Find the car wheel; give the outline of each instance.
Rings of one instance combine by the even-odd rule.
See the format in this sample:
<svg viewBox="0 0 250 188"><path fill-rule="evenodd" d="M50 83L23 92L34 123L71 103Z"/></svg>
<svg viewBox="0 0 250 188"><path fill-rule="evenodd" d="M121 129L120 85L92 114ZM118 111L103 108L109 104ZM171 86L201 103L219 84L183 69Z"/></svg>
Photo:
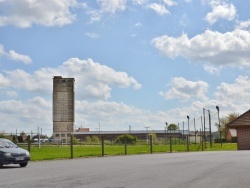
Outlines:
<svg viewBox="0 0 250 188"><path fill-rule="evenodd" d="M19 163L20 167L26 167L28 163L20 163L20 165Z"/></svg>

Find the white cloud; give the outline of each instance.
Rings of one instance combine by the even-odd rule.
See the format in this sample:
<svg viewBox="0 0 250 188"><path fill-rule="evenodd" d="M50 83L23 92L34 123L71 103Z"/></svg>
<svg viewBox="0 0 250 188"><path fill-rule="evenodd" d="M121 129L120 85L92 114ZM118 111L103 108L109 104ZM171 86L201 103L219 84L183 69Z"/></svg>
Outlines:
<svg viewBox="0 0 250 188"><path fill-rule="evenodd" d="M18 53L13 50L10 50L9 53L5 52L4 46L0 44L0 57L3 56L5 56L9 58L14 61L20 61L26 64L28 64L32 62L31 58L29 56L21 54Z"/></svg>
<svg viewBox="0 0 250 188"><path fill-rule="evenodd" d="M5 71L6 76L0 75L2 78L0 82L0 87L8 88L21 89L38 93L43 94L50 94L52 89L52 80L53 76L60 75L64 77L74 77L76 81L76 85L77 95L80 98L86 98L107 99L111 96L110 92L113 85L123 88L131 87L131 86L135 89L140 89L141 85L132 77L128 76L126 72L118 72L104 65L99 64L94 62L90 59L86 60L80 60L76 58L72 58L63 63L62 65L57 68L43 68L36 71L31 74L19 69L11 71Z"/></svg>
<svg viewBox="0 0 250 188"><path fill-rule="evenodd" d="M10 50L9 52L9 56L12 60L16 61L20 61L26 64L28 64L32 62L31 58L28 56L16 53L14 50Z"/></svg>
<svg viewBox="0 0 250 188"><path fill-rule="evenodd" d="M154 3L150 4L148 4L147 7L153 10L158 14L161 15L170 14L170 13L166 8L165 6L160 4Z"/></svg>
<svg viewBox="0 0 250 188"><path fill-rule="evenodd" d="M188 3L191 3L193 1L191 0L184 0Z"/></svg>
<svg viewBox="0 0 250 188"><path fill-rule="evenodd" d="M102 18L104 14L110 14L114 15L115 14L119 11L125 11L126 7L126 0L118 0L114 1L106 0L97 0L97 2L100 7L100 9L96 10L91 10L87 12L91 17L90 19L90 23L99 22Z"/></svg>
<svg viewBox="0 0 250 188"><path fill-rule="evenodd" d="M113 14L117 12L115 11L124 11L126 8L126 0L117 0L113 1L107 0L97 0L97 1L101 8L102 13L103 12L113 13Z"/></svg>
<svg viewBox="0 0 250 188"><path fill-rule="evenodd" d="M143 26L141 22L137 22L136 24L135 22L135 27L139 28Z"/></svg>
<svg viewBox="0 0 250 188"><path fill-rule="evenodd" d="M208 84L207 83L203 81L199 81L195 82L184 79L186 78L180 77L175 77L171 79L171 89L168 91L164 93L165 92L160 92L160 95L164 97L166 99L176 99L187 100L192 98L196 98L204 100L208 99L207 98L205 94L206 93L208 88Z"/></svg>
<svg viewBox="0 0 250 188"><path fill-rule="evenodd" d="M218 74L220 74L220 70L221 68L220 67L218 68L214 66L210 65L206 65L205 63L204 68L204 70L209 73L212 74L220 75Z"/></svg>
<svg viewBox="0 0 250 188"><path fill-rule="evenodd" d="M248 76L238 76L240 77L236 78L235 82L231 84L225 83L221 83L219 87L217 88L218 92L216 92L216 97L219 99L217 100L229 101L235 104L236 105L240 103L244 103L249 104L250 100L250 87L249 89L250 80Z"/></svg>
<svg viewBox="0 0 250 188"><path fill-rule="evenodd" d="M243 21L239 22L239 24L235 27L238 29L250 29L250 20L246 20L248 21Z"/></svg>
<svg viewBox="0 0 250 188"><path fill-rule="evenodd" d="M31 131L36 131L38 126L43 127L44 132L52 132L52 104L50 101L46 101L42 98L40 97L36 97L30 100L22 101L14 100L0 101L0 117L4 126L0 128L6 131L4 132L10 133L16 130L17 128L18 133L22 131L26 131L25 132L30 134Z"/></svg>
<svg viewBox="0 0 250 188"><path fill-rule="evenodd" d="M230 32L225 33L221 33L214 31L207 30L203 33L195 36L189 39L185 33L179 37L170 37L166 35L155 38L152 40L152 44L161 52L170 58L174 58L178 56L181 56L194 61L203 62L208 62L215 65L222 65L220 66L232 65L240 67L243 66L250 66L250 32L242 30L237 30Z"/></svg>
<svg viewBox="0 0 250 188"><path fill-rule="evenodd" d="M92 33L86 32L85 35L91 38L95 38L93 39L99 38L99 35L95 33Z"/></svg>
<svg viewBox="0 0 250 188"><path fill-rule="evenodd" d="M1 14L0 19L0 26L10 25L14 25L21 28L31 27L34 24L49 26L61 26L72 23L75 19L75 15L70 11L71 8L79 6L76 0L45 0L41 1L31 0L6 0L1 2L2 6L0 6L0 10Z"/></svg>
<svg viewBox="0 0 250 188"><path fill-rule="evenodd" d="M136 4L141 5L145 4L148 0L133 0L133 4Z"/></svg>
<svg viewBox="0 0 250 188"><path fill-rule="evenodd" d="M236 15L236 9L234 5L232 4L227 4L223 2L217 1L211 1L211 3L210 3L212 7L212 12L210 12L206 15L205 20L209 22L211 25L215 23L219 19L225 19L230 20L230 21L234 19Z"/></svg>
<svg viewBox="0 0 250 188"><path fill-rule="evenodd" d="M169 6L177 5L177 3L172 0L163 0L164 3Z"/></svg>

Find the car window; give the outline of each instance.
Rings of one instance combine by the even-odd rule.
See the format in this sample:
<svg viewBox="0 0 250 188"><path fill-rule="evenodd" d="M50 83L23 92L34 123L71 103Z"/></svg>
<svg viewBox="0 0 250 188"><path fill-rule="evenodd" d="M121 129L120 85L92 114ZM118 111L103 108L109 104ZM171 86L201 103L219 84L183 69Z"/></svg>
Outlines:
<svg viewBox="0 0 250 188"><path fill-rule="evenodd" d="M17 146L12 142L8 140L0 140L0 147L10 148L14 148L12 147L17 148Z"/></svg>
<svg viewBox="0 0 250 188"><path fill-rule="evenodd" d="M3 143L0 139L0 148L6 147L5 146L4 141Z"/></svg>

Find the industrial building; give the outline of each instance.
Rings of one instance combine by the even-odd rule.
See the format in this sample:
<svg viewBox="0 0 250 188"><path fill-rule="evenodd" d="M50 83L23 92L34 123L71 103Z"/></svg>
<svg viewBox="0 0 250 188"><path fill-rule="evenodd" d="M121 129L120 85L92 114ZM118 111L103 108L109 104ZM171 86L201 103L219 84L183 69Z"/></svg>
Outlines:
<svg viewBox="0 0 250 188"><path fill-rule="evenodd" d="M75 98L74 85L75 79L73 78L62 78L62 76L54 76L53 81L53 136L54 142L66 142L70 137L74 130L75 114Z"/></svg>

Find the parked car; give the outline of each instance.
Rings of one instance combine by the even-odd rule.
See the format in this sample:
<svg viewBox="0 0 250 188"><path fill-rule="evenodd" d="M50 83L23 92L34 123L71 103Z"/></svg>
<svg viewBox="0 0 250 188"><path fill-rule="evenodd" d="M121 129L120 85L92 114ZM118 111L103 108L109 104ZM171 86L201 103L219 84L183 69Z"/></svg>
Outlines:
<svg viewBox="0 0 250 188"><path fill-rule="evenodd" d="M30 159L30 154L27 150L20 148L8 139L0 138L0 167L4 166L2 165L15 164L19 164L21 168L27 166L28 162Z"/></svg>

